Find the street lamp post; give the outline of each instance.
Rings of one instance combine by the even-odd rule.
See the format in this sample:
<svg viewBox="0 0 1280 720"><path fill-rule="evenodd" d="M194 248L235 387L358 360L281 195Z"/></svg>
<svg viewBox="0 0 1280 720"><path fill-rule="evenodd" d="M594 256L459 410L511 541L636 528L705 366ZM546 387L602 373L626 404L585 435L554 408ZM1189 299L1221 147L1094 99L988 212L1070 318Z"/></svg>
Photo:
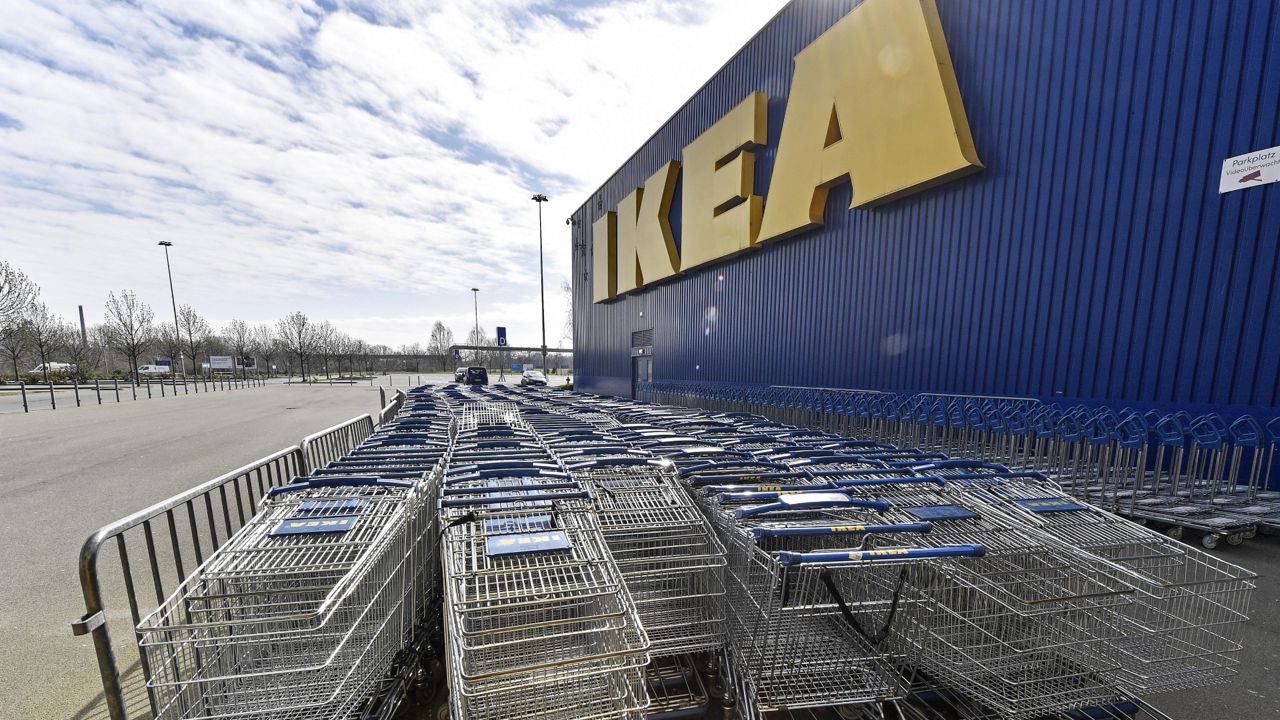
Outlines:
<svg viewBox="0 0 1280 720"><path fill-rule="evenodd" d="M481 335L480 334L480 328L478 318L478 296L479 288L471 288L473 293L475 316L475 328L473 338L477 347L474 352L476 362L479 364L480 352L479 348Z"/></svg>
<svg viewBox="0 0 1280 720"><path fill-rule="evenodd" d="M169 248L173 246L173 243L168 241L160 241L158 245L164 247L165 256L171 295L171 300L174 317L175 329L175 339L176 347L180 347L181 338L176 307L176 298L173 284L171 267L169 257ZM179 369L185 377L185 368L182 361L181 350L179 350L177 359L179 363Z"/></svg>
<svg viewBox="0 0 1280 720"><path fill-rule="evenodd" d="M542 369L545 374L548 370L547 361L546 328L545 309L545 283L544 274L543 251L542 204L548 201L547 195L539 193L530 198L538 205L539 235L539 260L540 282L541 316L542 338L541 346L542 364Z"/></svg>

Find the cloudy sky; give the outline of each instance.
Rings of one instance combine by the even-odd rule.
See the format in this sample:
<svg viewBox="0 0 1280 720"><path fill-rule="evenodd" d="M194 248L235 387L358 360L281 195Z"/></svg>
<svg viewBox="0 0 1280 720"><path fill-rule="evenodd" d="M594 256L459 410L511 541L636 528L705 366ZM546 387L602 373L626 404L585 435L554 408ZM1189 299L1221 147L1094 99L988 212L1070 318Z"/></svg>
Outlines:
<svg viewBox="0 0 1280 720"><path fill-rule="evenodd" d="M83 303L89 323L100 322L108 290L133 289L163 317L171 314L160 240L170 241L178 303L189 303L219 327L232 316L263 323L299 309L377 344L425 343L432 322L442 318L462 340L473 323L470 287L479 286L481 326L507 325L512 344L538 345L537 209L529 196L544 192L549 345L560 342L566 303L559 287L569 276L570 251L564 219L780 7L783 0L461 0L373 0L133 0L129 2L0 0L0 258L17 265L42 286L44 302L70 320Z"/></svg>

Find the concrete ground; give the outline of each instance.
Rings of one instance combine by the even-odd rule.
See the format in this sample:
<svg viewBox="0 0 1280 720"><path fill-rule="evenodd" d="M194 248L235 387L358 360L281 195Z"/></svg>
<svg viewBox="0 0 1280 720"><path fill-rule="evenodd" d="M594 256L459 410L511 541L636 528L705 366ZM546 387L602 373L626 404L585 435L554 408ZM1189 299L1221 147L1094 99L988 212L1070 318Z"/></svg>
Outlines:
<svg viewBox="0 0 1280 720"><path fill-rule="evenodd" d="M367 385L310 386L273 384L263 388L69 409L0 415L0 634L0 718L82 720L106 718L91 640L70 635L69 623L84 613L75 564L80 545L91 532L102 525L300 440L303 436L378 407L378 389ZM1258 573L1239 676L1231 683L1195 690L1148 697L1149 701L1175 719L1280 717L1280 689L1274 686L1280 656L1280 538L1258 537L1235 549L1224 544L1211 554ZM417 375L379 379L379 385L406 388L419 382ZM127 624L116 623L114 633L123 644L129 641ZM121 668L136 676L136 662L126 655ZM445 382L452 376L423 375L421 382Z"/></svg>
<svg viewBox="0 0 1280 720"><path fill-rule="evenodd" d="M366 385L312 386L272 384L266 387L117 404L0 415L0 638L0 718L30 720L107 717L96 701L102 690L90 639L71 635L69 624L85 612L76 571L78 551L87 536L98 527L287 446L297 444L303 436L364 413L378 411L379 389ZM395 387L405 388L415 378L395 377ZM128 640L128 624L113 630Z"/></svg>

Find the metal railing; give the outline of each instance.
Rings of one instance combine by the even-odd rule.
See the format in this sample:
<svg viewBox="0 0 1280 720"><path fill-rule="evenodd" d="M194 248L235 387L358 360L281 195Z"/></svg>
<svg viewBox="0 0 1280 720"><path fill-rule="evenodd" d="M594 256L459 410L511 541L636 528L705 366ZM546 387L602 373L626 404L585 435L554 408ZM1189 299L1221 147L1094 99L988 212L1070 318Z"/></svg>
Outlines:
<svg viewBox="0 0 1280 720"><path fill-rule="evenodd" d="M286 484L295 476L306 472L302 447L293 445L103 527L88 537L79 555L79 575L87 613L71 625L74 635L92 634L108 712L112 720L126 720L129 716L125 692L138 703L146 690L142 678L150 675L145 656L138 654L143 674L130 681L139 687L129 687L122 679L107 620L122 614L118 602L126 598L131 620L130 635L142 618L164 602L165 596L211 553L255 515L257 502L272 488ZM108 574L102 572L103 551L113 545L118 567ZM145 566L136 571L133 564L140 545L145 553ZM147 702L155 713L154 699L146 691Z"/></svg>
<svg viewBox="0 0 1280 720"><path fill-rule="evenodd" d="M205 392L224 391L266 386L266 380L255 376L246 378L216 376L212 377L180 376L167 379L141 378L136 385L127 378L122 385L120 379L81 381L74 379L69 381L45 383L30 383L19 380L16 385L0 385L0 390L17 391L21 396L24 413L31 413L31 401L38 399L43 401L46 395L51 409L58 410L58 392L72 394L71 398L62 398L65 406L70 399L79 408L85 403L103 405L105 394L108 402L120 403L124 392L130 396L124 399L138 400L145 393L146 398L186 395L193 391L199 395L202 382Z"/></svg>
<svg viewBox="0 0 1280 720"><path fill-rule="evenodd" d="M144 684L151 673L145 657L139 652L137 667L141 672L124 677L110 633L109 618L123 617L122 602L127 605L131 621L128 636L145 616L158 607L180 582L256 514L258 503L271 488L280 486L349 452L372 433L377 424L395 416L407 397L400 391L380 410L378 421L368 413L304 438L299 445L291 446L98 529L84 542L79 559L79 575L87 612L72 624L73 635L92 635L104 692L103 697L110 720L129 720L148 708L155 714L154 699Z"/></svg>
<svg viewBox="0 0 1280 720"><path fill-rule="evenodd" d="M343 423L305 437L300 445L304 463L304 473L316 468L322 467L348 453L371 434L379 422L370 414L364 414Z"/></svg>
<svg viewBox="0 0 1280 720"><path fill-rule="evenodd" d="M385 423L394 418L399 412L408 396L404 392L397 390L391 401L387 402L385 396L385 391L380 388L380 394L382 398L383 407L379 414L377 424L380 425Z"/></svg>

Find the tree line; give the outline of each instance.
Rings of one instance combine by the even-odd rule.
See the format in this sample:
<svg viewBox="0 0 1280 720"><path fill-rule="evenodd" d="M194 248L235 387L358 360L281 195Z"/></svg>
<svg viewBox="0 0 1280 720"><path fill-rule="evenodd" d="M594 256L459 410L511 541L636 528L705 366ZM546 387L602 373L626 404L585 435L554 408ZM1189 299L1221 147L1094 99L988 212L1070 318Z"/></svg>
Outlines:
<svg viewBox="0 0 1280 720"><path fill-rule="evenodd" d="M534 354L516 354L498 350L463 353L456 361L450 351L455 335L443 322L435 321L425 347L416 342L394 348L369 342L341 331L328 321L315 321L301 311L293 311L274 323L251 324L234 318L218 331L190 305L178 305L176 323L157 319L151 307L130 290L109 293L102 322L84 329L53 312L39 299L40 288L17 268L0 260L0 356L18 381L30 363L42 366L43 380L78 378L87 379L98 373L131 377L137 383L144 358L170 359L175 375L210 373L202 363L214 355L230 355L242 360L233 372L312 377L381 372L425 372L450 370L457 364L482 364L491 369L509 363L538 362ZM493 338L473 328L465 344L487 346L497 345ZM50 371L50 363L68 363L72 370L61 372Z"/></svg>

